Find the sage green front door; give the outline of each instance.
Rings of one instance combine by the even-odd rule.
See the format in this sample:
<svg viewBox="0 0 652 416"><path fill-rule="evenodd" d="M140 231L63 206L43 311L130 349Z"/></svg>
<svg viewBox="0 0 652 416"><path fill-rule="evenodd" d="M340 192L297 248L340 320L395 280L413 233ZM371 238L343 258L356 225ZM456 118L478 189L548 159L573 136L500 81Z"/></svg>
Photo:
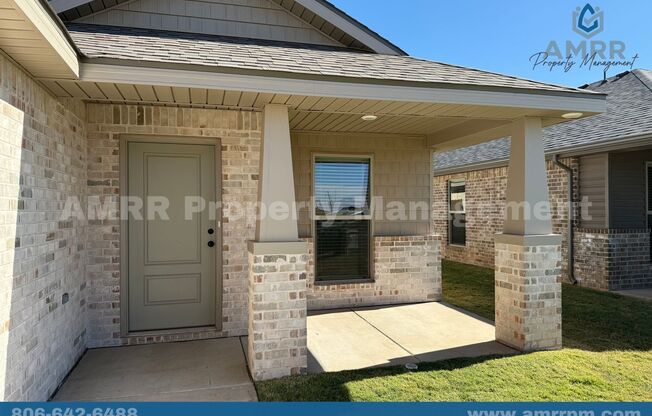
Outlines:
<svg viewBox="0 0 652 416"><path fill-rule="evenodd" d="M219 247L217 223L215 215L210 213L209 205L216 197L215 146L207 145L130 142L128 146L128 192L131 208L128 220L128 307L129 331L142 331L205 326L216 325L216 251ZM133 214L138 200L142 201L142 219ZM206 209L201 210L201 200L205 201Z"/></svg>

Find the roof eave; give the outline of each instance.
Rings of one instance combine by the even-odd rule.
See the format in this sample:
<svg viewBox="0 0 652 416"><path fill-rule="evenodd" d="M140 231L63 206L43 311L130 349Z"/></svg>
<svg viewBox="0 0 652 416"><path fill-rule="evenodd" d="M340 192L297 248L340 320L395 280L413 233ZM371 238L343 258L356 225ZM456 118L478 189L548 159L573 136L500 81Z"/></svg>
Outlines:
<svg viewBox="0 0 652 416"><path fill-rule="evenodd" d="M479 105L532 108L549 110L580 111L588 115L600 114L606 110L606 95L587 91L553 91L474 85L411 82L298 73L196 65L101 58L84 58L82 62L81 81L98 82L137 83L200 88L248 91L359 99L371 99L416 102L428 102L446 104Z"/></svg>
<svg viewBox="0 0 652 416"><path fill-rule="evenodd" d="M0 41L0 48L13 60L35 77L50 76L65 79L77 79L79 72L79 51L60 21L45 0L34 1L14 0L6 0L4 5L6 14L5 18L9 17L11 21L4 30L4 34Z"/></svg>

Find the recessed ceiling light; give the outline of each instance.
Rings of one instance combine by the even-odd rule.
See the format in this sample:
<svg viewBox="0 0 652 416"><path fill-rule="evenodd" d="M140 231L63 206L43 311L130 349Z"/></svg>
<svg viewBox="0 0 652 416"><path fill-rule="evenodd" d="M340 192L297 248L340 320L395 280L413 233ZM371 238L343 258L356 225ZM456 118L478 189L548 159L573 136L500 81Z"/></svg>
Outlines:
<svg viewBox="0 0 652 416"><path fill-rule="evenodd" d="M583 116L583 113L579 112L571 112L563 114L562 113L562 118L567 119L577 119Z"/></svg>
<svg viewBox="0 0 652 416"><path fill-rule="evenodd" d="M378 119L378 116L369 114L367 115L363 115L361 118L362 120L367 121L374 121Z"/></svg>

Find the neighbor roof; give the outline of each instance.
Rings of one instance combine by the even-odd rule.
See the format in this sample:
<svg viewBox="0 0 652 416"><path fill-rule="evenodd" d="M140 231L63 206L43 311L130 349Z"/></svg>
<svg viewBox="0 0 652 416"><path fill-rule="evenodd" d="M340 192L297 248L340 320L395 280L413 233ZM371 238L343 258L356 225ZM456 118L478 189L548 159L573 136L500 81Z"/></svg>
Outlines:
<svg viewBox="0 0 652 416"><path fill-rule="evenodd" d="M68 30L75 43L87 58L97 59L101 58L125 61L167 64L189 64L225 70L250 70L323 77L328 76L391 82L405 82L464 86L508 88L559 93L568 92L594 94L589 91L544 83L478 70L404 56L373 54L343 48L251 39L123 27L68 23Z"/></svg>
<svg viewBox="0 0 652 416"><path fill-rule="evenodd" d="M544 147L547 153L559 153L570 152L581 147L611 143L630 137L652 135L652 71L639 69L620 74L602 81L586 85L579 88L607 94L607 111L602 114L545 128L543 132ZM439 174L449 171L462 171L507 161L510 153L510 138L506 137L477 145L435 154L433 162L435 172Z"/></svg>

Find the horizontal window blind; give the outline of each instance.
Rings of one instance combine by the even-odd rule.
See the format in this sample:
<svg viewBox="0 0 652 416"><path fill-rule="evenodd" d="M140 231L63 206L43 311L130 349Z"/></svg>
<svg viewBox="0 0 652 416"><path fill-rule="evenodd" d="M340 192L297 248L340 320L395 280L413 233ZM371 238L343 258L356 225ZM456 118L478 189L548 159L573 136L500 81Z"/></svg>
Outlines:
<svg viewBox="0 0 652 416"><path fill-rule="evenodd" d="M314 170L315 216L315 272L317 280L344 280L371 278L370 269L370 241L371 237L370 202L370 158L345 157L345 158L319 157L315 159Z"/></svg>
<svg viewBox="0 0 652 416"><path fill-rule="evenodd" d="M369 161L358 160L342 161L318 159L315 164L315 215L369 215Z"/></svg>
<svg viewBox="0 0 652 416"><path fill-rule="evenodd" d="M370 220L347 220L345 221L316 221L316 273L319 279L331 280L370 278L369 265Z"/></svg>

